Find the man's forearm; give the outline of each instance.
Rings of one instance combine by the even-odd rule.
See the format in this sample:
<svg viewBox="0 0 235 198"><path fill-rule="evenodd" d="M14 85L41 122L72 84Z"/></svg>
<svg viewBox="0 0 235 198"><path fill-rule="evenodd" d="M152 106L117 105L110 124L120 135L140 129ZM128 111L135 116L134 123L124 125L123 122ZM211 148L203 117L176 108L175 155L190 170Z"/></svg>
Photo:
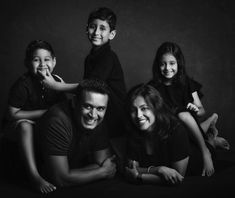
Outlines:
<svg viewBox="0 0 235 198"><path fill-rule="evenodd" d="M103 168L98 166L99 165L92 165L79 169L73 169L68 172L69 173L64 174L59 177L56 178L58 178L56 182L58 185L63 186L71 186L85 184L94 181L98 180L103 179L106 177L105 172Z"/></svg>

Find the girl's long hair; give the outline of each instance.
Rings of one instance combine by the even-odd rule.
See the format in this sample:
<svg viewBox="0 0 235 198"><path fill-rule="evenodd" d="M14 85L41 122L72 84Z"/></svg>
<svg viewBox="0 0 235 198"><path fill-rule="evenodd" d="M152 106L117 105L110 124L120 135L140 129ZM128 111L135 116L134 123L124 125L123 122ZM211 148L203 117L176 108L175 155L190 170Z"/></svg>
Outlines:
<svg viewBox="0 0 235 198"><path fill-rule="evenodd" d="M176 117L171 112L165 104L159 92L152 86L148 84L141 84L132 88L128 93L127 97L126 108L128 112L129 118L133 125L133 121L131 117L131 109L133 105L134 100L139 96L143 97L147 104L153 112L155 116L155 125L153 131L153 132L157 131L157 135L159 135L161 139L167 138L173 129L178 125L178 121Z"/></svg>
<svg viewBox="0 0 235 198"><path fill-rule="evenodd" d="M184 85L185 83L186 72L185 67L185 59L183 54L180 48L176 43L170 42L164 42L158 49L155 56L152 68L153 80L158 82L161 83L163 82L164 78L161 73L160 69L161 63L162 58L164 54L168 54L168 53L174 56L176 59L178 67L178 71L175 77L173 82L180 83Z"/></svg>

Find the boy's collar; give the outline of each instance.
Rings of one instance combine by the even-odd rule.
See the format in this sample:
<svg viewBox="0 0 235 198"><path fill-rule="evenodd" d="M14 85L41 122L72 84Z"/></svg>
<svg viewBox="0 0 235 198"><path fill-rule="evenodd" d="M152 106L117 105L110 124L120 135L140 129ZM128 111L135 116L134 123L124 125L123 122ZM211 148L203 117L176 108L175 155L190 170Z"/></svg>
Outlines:
<svg viewBox="0 0 235 198"><path fill-rule="evenodd" d="M104 50L105 49L111 48L110 47L110 42L108 42L103 45L99 47L97 47L93 46L91 50L91 54L95 54L99 52Z"/></svg>

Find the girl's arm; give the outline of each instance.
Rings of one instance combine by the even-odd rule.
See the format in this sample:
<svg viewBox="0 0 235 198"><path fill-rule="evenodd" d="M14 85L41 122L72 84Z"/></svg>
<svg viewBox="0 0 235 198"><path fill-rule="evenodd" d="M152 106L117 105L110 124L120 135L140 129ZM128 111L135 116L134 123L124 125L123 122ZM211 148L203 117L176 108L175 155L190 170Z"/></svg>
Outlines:
<svg viewBox="0 0 235 198"><path fill-rule="evenodd" d="M34 120L40 118L47 110L48 109L34 110L28 111L22 110L19 108L14 107L10 106L9 105L8 110L10 118L11 119L15 120L24 119L29 119Z"/></svg>
<svg viewBox="0 0 235 198"><path fill-rule="evenodd" d="M205 110L198 95L197 91L196 91L192 93L193 100L193 104L197 106L198 109L197 114L199 116L203 116L205 114Z"/></svg>

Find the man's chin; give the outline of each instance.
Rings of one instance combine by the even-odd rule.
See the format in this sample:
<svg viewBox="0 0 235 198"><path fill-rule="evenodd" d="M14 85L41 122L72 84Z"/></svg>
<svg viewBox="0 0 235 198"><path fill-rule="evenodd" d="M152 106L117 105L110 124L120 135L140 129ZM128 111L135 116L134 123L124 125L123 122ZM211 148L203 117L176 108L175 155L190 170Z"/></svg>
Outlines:
<svg viewBox="0 0 235 198"><path fill-rule="evenodd" d="M85 123L82 123L83 128L90 130L92 130L96 128L98 124L96 123L91 124L87 123L83 122Z"/></svg>

